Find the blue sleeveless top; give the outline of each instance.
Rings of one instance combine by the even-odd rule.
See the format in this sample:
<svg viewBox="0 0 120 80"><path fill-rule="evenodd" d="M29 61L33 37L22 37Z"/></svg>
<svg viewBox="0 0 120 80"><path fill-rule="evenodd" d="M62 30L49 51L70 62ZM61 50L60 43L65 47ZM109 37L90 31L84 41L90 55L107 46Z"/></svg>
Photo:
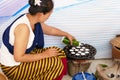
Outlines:
<svg viewBox="0 0 120 80"><path fill-rule="evenodd" d="M35 25L34 34L35 35L33 43L31 47L27 49L26 50L27 55L29 53L35 48L37 47L38 48L43 48L44 46L44 36L41 25L40 23L36 23ZM3 34L3 35L2 39L4 44L7 48L9 52L13 55L14 46L9 43L9 35L10 29L14 22L24 15L24 14L20 16L15 20L14 19L13 23L10 24L6 29Z"/></svg>

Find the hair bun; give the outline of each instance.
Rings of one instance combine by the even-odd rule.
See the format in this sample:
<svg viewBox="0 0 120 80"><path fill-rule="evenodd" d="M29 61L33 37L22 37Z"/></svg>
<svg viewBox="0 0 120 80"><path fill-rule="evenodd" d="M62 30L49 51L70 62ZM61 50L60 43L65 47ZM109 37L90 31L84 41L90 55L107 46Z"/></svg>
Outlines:
<svg viewBox="0 0 120 80"><path fill-rule="evenodd" d="M30 7L31 6L40 6L41 4L41 0L29 0Z"/></svg>
<svg viewBox="0 0 120 80"><path fill-rule="evenodd" d="M29 5L30 5L29 9L29 13L33 15L34 15L39 12L46 14L46 13L51 11L52 10L54 5L52 0L29 0Z"/></svg>
<svg viewBox="0 0 120 80"><path fill-rule="evenodd" d="M30 6L34 6L34 0L29 0L29 2Z"/></svg>

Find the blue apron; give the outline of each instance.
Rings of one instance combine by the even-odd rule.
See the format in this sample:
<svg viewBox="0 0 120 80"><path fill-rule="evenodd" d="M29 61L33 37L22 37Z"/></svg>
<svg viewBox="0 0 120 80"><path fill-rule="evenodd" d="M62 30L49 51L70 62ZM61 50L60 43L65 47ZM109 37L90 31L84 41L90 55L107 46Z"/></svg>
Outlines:
<svg viewBox="0 0 120 80"><path fill-rule="evenodd" d="M31 47L25 50L27 51L24 53L28 53L27 54L31 52L33 49L37 47L38 48L43 48L44 46L44 37L41 25L40 23L36 23L35 25L34 34L35 35L33 43ZM14 46L9 43L9 35L10 29L14 22L17 20L24 15L24 14L18 17L18 18L13 21L13 23L10 24L6 29L3 34L2 40L4 44L7 48L10 53L13 54Z"/></svg>

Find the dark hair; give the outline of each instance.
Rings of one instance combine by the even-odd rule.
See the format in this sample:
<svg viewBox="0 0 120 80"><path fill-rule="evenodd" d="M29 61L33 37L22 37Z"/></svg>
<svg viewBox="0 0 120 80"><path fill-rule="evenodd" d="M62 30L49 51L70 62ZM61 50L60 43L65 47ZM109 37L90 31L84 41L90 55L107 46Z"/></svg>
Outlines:
<svg viewBox="0 0 120 80"><path fill-rule="evenodd" d="M48 13L49 12L53 9L54 5L52 0L39 0L41 1L40 4L41 5L35 5L35 0L29 0L30 8L29 7L29 12L31 15L35 15L36 13L41 12L44 14Z"/></svg>

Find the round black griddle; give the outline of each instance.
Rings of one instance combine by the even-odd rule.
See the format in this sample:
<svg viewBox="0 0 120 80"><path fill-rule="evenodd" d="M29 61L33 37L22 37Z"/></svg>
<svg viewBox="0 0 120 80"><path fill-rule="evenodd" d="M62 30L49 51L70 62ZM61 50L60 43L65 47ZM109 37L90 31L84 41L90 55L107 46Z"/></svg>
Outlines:
<svg viewBox="0 0 120 80"><path fill-rule="evenodd" d="M81 43L81 45L80 46L76 46L68 45L63 48L63 50L64 50L66 55L68 59L80 60L85 59L94 59L94 57L97 51L96 50L92 45Z"/></svg>

